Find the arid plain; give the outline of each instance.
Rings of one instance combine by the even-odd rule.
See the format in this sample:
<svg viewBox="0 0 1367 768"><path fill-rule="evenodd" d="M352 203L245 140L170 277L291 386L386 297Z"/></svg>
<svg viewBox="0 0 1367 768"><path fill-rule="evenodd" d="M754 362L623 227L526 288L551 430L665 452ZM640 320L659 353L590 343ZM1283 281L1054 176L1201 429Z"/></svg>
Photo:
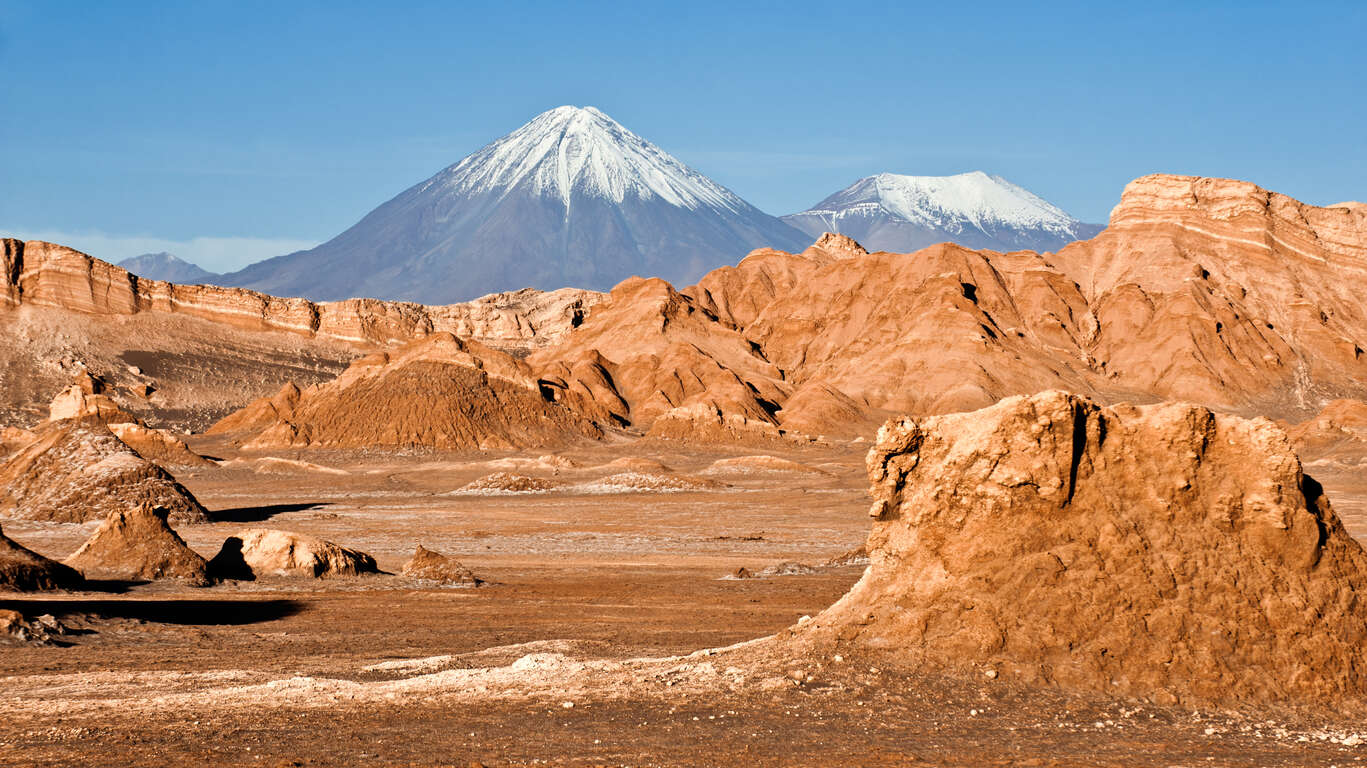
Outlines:
<svg viewBox="0 0 1367 768"><path fill-rule="evenodd" d="M0 657L0 760L7 764L482 765L1353 765L1367 758L1367 552L1367 358L1367 316L1358 286L1367 267L1367 207L1313 207L1240 181L1153 175L1130 184L1102 234L1051 253L975 251L944 244L909 254L869 253L849 238L827 234L800 255L764 249L687 287L633 278L607 293L522 291L444 307L362 300L318 304L235 289L150 282L58 245L4 241L4 495L0 502L7 639Z"/></svg>

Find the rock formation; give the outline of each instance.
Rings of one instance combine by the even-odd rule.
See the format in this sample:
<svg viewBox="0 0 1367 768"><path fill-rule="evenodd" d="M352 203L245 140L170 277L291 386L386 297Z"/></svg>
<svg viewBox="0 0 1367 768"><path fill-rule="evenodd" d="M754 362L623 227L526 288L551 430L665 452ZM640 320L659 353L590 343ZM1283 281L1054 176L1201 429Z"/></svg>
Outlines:
<svg viewBox="0 0 1367 768"><path fill-rule="evenodd" d="M142 457L164 467L202 468L215 466L214 462L192 451L185 442L165 430L151 428L139 422L131 423L111 423L107 425L111 432Z"/></svg>
<svg viewBox="0 0 1367 768"><path fill-rule="evenodd" d="M303 391L295 405L245 445L250 448L289 446L356 447L375 446L422 446L449 450L472 449L510 449L557 444L574 437L598 437L602 432L595 424L563 406L548 400L526 363L475 342L440 333L391 351L359 359L334 381ZM257 420L256 416L233 417L244 423ZM253 405L258 414L265 407ZM285 407L272 406L278 414Z"/></svg>
<svg viewBox="0 0 1367 768"><path fill-rule="evenodd" d="M74 587L82 582L81 574L67 566L31 551L10 539L0 532L0 590L27 591L49 590Z"/></svg>
<svg viewBox="0 0 1367 768"><path fill-rule="evenodd" d="M225 326L255 331L282 332L358 344L392 345L442 331L520 349L551 343L570 330L601 294L575 289L540 291L527 289L489 295L460 304L433 306L360 298L320 303L294 298L279 298L244 289L202 285L189 286L139 278L126 270L65 247L47 242L0 239L0 306L55 306L79 313L120 316L143 313L176 314L207 319Z"/></svg>
<svg viewBox="0 0 1367 768"><path fill-rule="evenodd" d="M93 419L106 424L141 422L137 417L127 412L112 398L106 395L87 391L78 384L74 384L56 395L49 406L48 421L57 421L65 419Z"/></svg>
<svg viewBox="0 0 1367 768"><path fill-rule="evenodd" d="M161 468L139 456L98 421L70 419L43 424L33 431L36 439L0 464L0 517L65 522L82 522L105 519L111 512L145 504L166 508L170 520L177 523L207 522L208 514L191 493Z"/></svg>
<svg viewBox="0 0 1367 768"><path fill-rule="evenodd" d="M204 558L189 548L181 537L167 523L168 509L143 504L112 511L90 539L64 562L81 571L87 579L138 581L168 579L181 580L196 586L208 586L207 563Z"/></svg>
<svg viewBox="0 0 1367 768"><path fill-rule="evenodd" d="M419 545L411 559L403 566L402 574L411 578L447 584L466 586L480 586L485 582L478 578L467 568L456 560L445 555L425 548Z"/></svg>
<svg viewBox="0 0 1367 768"><path fill-rule="evenodd" d="M209 563L209 576L220 579L251 580L265 576L289 576L315 578L350 576L378 572L374 558L366 553L350 549L307 535L268 529L248 529L228 538L217 555Z"/></svg>
<svg viewBox="0 0 1367 768"><path fill-rule="evenodd" d="M1367 314L1352 293L1358 277L1367 271L1367 212L1351 207L1315 208L1240 181L1152 175L1129 184L1106 232L1052 254L978 252L943 243L912 254L866 253L846 238L829 234L801 255L763 249L681 291L639 280L619 285L559 347L540 351L531 358L570 391L603 392L600 400L641 430L672 408L710 401L719 412L772 423L784 432L850 435L892 412L935 414L982 407L1006 396L1060 387L1110 401L1139 397L1188 399L1212 405L1304 418L1329 397L1367 398ZM556 360L602 357L611 388L578 382ZM649 350L648 366L624 366L636 349Z"/></svg>
<svg viewBox="0 0 1367 768"><path fill-rule="evenodd" d="M858 584L830 609L795 630L799 635L874 649L912 667L1085 689L1166 702L1302 703L1325 706L1367 695L1367 668L1360 661L1367 628L1367 552L1346 533L1317 483L1305 476L1284 432L1266 419L1247 420L1180 403L1105 408L1078 396L1051 390L1031 397L1013 397L978 412L888 422L868 456L875 522L867 544L872 564Z"/></svg>
<svg viewBox="0 0 1367 768"><path fill-rule="evenodd" d="M292 381L284 385L275 395L258 399L243 408L228 415L211 426L206 434L258 433L282 420L287 420L293 413L299 402L301 391Z"/></svg>

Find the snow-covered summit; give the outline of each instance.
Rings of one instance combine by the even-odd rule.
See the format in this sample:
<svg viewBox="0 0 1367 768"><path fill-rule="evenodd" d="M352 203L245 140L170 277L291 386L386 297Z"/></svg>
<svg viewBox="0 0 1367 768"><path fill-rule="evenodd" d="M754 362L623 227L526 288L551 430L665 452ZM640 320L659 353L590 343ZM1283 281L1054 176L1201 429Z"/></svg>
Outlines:
<svg viewBox="0 0 1367 768"><path fill-rule="evenodd" d="M687 210L702 207L738 211L750 208L740 197L694 170L593 107L561 106L542 113L521 127L438 174L428 182L465 195L502 194L524 187L541 196L560 199L568 209L576 191L619 204L629 197L648 200L654 197Z"/></svg>
<svg viewBox="0 0 1367 768"><path fill-rule="evenodd" d="M950 229L972 226L983 229L1005 226L1016 228L1038 228L1064 235L1072 235L1078 221L1056 206L999 176L975 171L951 176L917 176L883 173L862 179L818 204L810 213L834 213L854 207L874 205L899 218L909 222Z"/></svg>
<svg viewBox="0 0 1367 768"><path fill-rule="evenodd" d="M1018 248L1049 249L1095 234L1098 228L1081 222L1053 204L999 176L977 171L949 176L916 176L885 173L865 177L823 200L808 210L782 218L812 235L822 230L849 234L868 247L888 250L907 251L940 241L954 241L966 246L1009 250Z"/></svg>

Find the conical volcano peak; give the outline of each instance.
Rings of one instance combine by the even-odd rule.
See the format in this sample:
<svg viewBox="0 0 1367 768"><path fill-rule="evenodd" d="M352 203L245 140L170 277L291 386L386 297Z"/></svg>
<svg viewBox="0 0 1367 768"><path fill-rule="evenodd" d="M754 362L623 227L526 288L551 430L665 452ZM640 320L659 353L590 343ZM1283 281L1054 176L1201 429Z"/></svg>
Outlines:
<svg viewBox="0 0 1367 768"><path fill-rule="evenodd" d="M705 207L735 212L750 208L743 200L634 133L595 107L578 107L566 105L543 112L519 128L437 175L429 184L441 185L464 195L492 194L504 195L518 188L539 196L560 199L568 209L576 193L617 203L633 198L645 200L655 199L689 210Z"/></svg>

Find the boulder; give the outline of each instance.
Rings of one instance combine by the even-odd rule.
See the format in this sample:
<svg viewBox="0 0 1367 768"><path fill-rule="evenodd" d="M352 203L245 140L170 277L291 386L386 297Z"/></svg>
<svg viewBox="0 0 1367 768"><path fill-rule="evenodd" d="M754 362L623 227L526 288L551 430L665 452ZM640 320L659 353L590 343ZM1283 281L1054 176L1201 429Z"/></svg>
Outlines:
<svg viewBox="0 0 1367 768"><path fill-rule="evenodd" d="M1367 639L1367 553L1345 530L1316 481L1306 477L1285 433L1269 420L1235 418L1189 404L1102 407L1082 397L1050 390L1032 397L1017 396L976 412L887 422L867 460L873 495L870 566L859 583L830 609L793 631L798 635L865 647L920 670L993 677L1165 702L1285 703L1325 707L1365 698L1367 682L1361 651Z"/></svg>
<svg viewBox="0 0 1367 768"><path fill-rule="evenodd" d="M213 578L252 580L265 576L288 576L314 578L349 576L378 572L375 560L371 555L307 535L271 529L247 529L227 539L219 552L209 563L209 573Z"/></svg>
<svg viewBox="0 0 1367 768"><path fill-rule="evenodd" d="M402 574L411 578L447 584L470 586L479 586L485 583L457 560L419 545L411 559L403 566Z"/></svg>
<svg viewBox="0 0 1367 768"><path fill-rule="evenodd" d="M196 586L208 586L207 561L189 547L167 522L168 509L144 504L111 512L92 537L64 562L68 565L81 570L87 579L142 581L169 579L181 580Z"/></svg>

